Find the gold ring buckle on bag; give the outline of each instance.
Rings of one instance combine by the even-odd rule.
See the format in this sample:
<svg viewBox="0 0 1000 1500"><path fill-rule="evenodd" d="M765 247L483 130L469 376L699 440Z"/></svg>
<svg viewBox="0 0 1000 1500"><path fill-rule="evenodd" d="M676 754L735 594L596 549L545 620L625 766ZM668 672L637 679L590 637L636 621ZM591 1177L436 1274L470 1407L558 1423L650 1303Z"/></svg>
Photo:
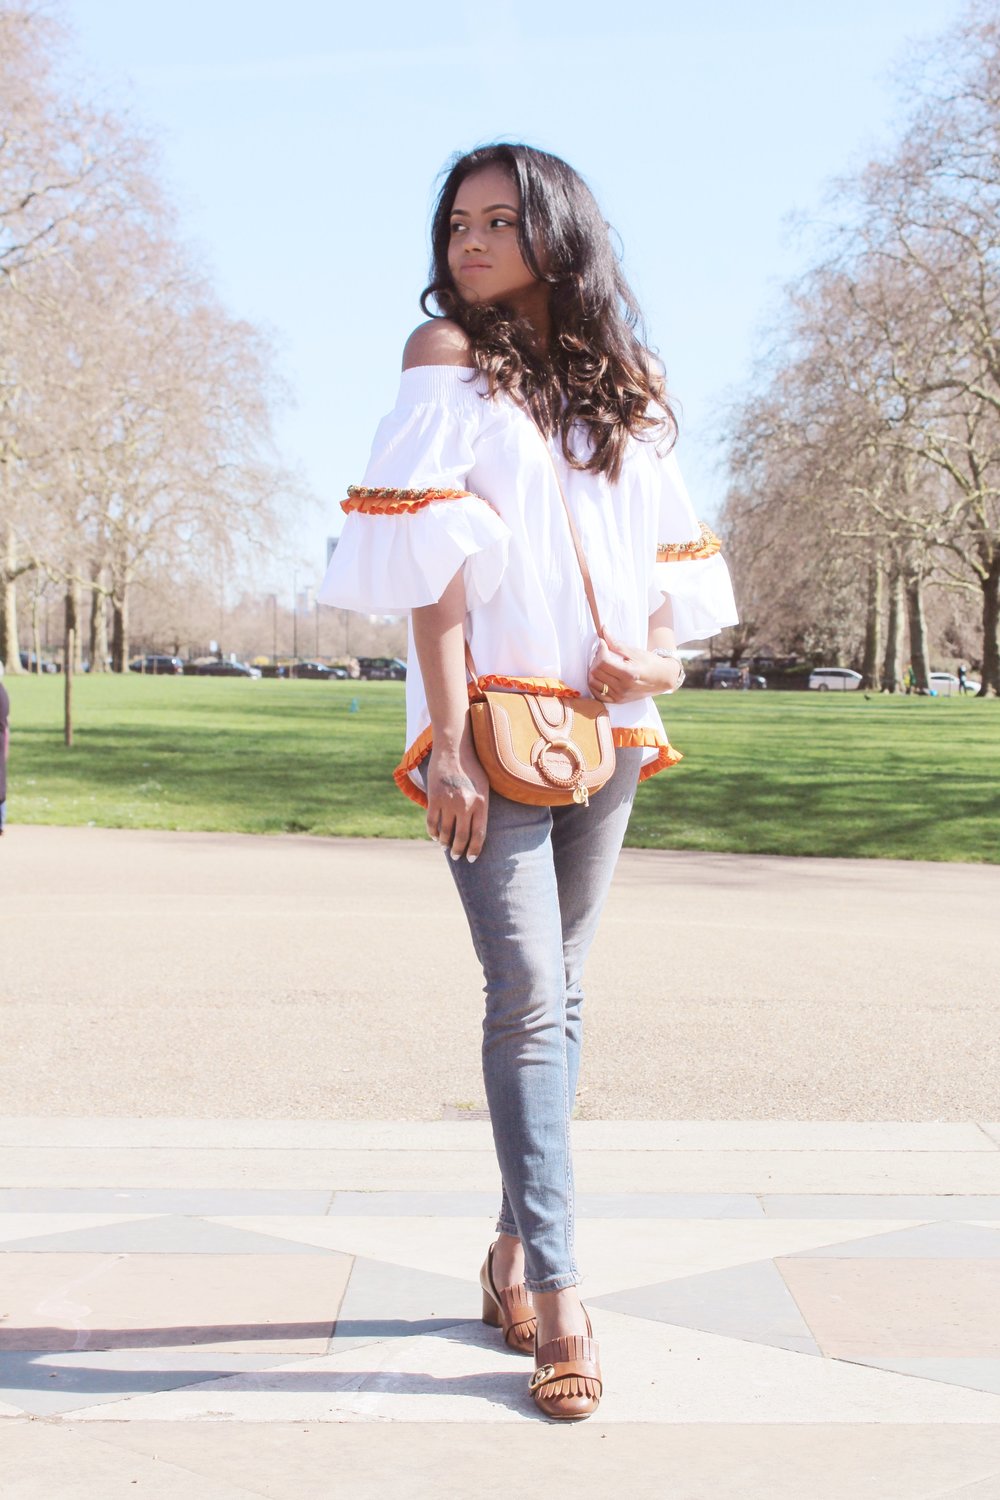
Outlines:
<svg viewBox="0 0 1000 1500"><path fill-rule="evenodd" d="M586 768L584 757L578 746L571 740L563 738L542 741L532 757L532 762L542 777L552 785L565 789L572 789L580 783ZM569 776L562 776L548 765L546 758L551 751L564 751L575 764L574 769Z"/></svg>

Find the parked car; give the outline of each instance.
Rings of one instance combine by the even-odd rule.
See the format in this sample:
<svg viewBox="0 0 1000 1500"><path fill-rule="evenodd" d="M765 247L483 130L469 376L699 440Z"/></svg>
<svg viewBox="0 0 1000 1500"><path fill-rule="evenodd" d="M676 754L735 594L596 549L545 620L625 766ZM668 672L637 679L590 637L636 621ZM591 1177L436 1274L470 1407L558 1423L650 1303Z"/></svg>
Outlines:
<svg viewBox="0 0 1000 1500"><path fill-rule="evenodd" d="M20 663L23 670L32 673L36 671L36 663L37 659L34 652L21 651L19 655ZM52 661L41 658L38 668L41 672L54 674L60 671L59 665Z"/></svg>
<svg viewBox="0 0 1000 1500"><path fill-rule="evenodd" d="M357 657L361 677L370 680L405 680L407 671L406 663L397 658L379 657L375 658Z"/></svg>
<svg viewBox="0 0 1000 1500"><path fill-rule="evenodd" d="M143 657L135 657L129 664L129 671L160 675L182 675L184 670L184 662L179 656L160 654L149 654Z"/></svg>
<svg viewBox="0 0 1000 1500"><path fill-rule="evenodd" d="M240 677L256 679L261 678L261 670L239 661L214 659L198 663L196 669L197 675Z"/></svg>
<svg viewBox="0 0 1000 1500"><path fill-rule="evenodd" d="M346 679L348 675L346 669L338 666L333 666L317 661L306 661L295 664L291 669L291 675L297 678L320 680L339 680Z"/></svg>
<svg viewBox="0 0 1000 1500"><path fill-rule="evenodd" d="M944 672L931 672L929 676L929 684L932 691L939 696L959 695L960 691L959 680L955 674ZM966 693L972 695L977 694L980 690L981 686L980 682L968 677L966 677Z"/></svg>
<svg viewBox="0 0 1000 1500"><path fill-rule="evenodd" d="M705 678L705 686L710 688L731 689L740 689L743 685L743 668L728 666L717 666L710 669ZM765 689L767 685L766 680L763 676L748 673L747 684L750 689Z"/></svg>
<svg viewBox="0 0 1000 1500"><path fill-rule="evenodd" d="M821 667L812 670L807 685L809 689L822 691L831 690L856 690L862 682L862 675L854 670L837 667Z"/></svg>

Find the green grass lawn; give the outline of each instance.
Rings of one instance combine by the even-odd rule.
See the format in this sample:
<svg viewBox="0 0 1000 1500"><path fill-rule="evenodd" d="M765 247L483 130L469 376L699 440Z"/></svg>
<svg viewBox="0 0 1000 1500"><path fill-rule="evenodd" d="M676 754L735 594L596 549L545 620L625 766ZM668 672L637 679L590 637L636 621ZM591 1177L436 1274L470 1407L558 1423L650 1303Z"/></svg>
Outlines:
<svg viewBox="0 0 1000 1500"><path fill-rule="evenodd" d="M61 743L62 679L7 678L13 717L7 815L10 822L390 837L423 836L423 814L397 792L390 777L402 747L404 716L402 684L130 677L77 678L75 686L76 744L70 751ZM687 758L641 787L627 842L635 847L996 862L1000 859L999 702L967 699L865 698L860 694L686 692L662 702L670 737Z"/></svg>

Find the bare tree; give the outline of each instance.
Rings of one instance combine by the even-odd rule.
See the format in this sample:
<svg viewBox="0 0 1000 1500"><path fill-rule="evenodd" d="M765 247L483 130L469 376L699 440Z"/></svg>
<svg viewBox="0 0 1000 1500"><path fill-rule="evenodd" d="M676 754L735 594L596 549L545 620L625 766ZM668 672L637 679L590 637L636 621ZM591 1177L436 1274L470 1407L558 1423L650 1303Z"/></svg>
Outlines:
<svg viewBox="0 0 1000 1500"><path fill-rule="evenodd" d="M178 239L172 217L154 178L148 148L122 120L88 106L55 80L63 33L45 13L22 0L0 0L0 650L18 670L17 582L28 577L59 588L79 659L84 601L90 599L90 664L100 670L110 653L118 671L127 668L131 590L147 575L185 569L210 574L252 546L257 553L277 543L286 516L302 501L302 486L278 461L271 436L273 411L282 394L267 341L255 328L228 315Z"/></svg>
<svg viewBox="0 0 1000 1500"><path fill-rule="evenodd" d="M903 626L908 625L911 665L919 689L929 685L928 589L977 593L981 604L983 693L1000 690L1000 134L1000 17L994 4L976 0L961 23L926 55L911 76L911 116L896 148L839 188L836 203L840 225L817 266L790 290L755 397L733 410L729 426L731 487L725 520L737 567L748 562L751 578L788 640L796 631L796 599L805 583L814 627L828 615L831 598L845 604L843 565L851 558L864 585L862 671L867 684L877 685L881 655L883 685L893 690L901 679ZM805 562L800 552L806 535L815 554Z"/></svg>
<svg viewBox="0 0 1000 1500"><path fill-rule="evenodd" d="M972 4L962 22L925 60L914 80L915 101L912 121L895 154L870 166L858 185L861 213L850 234L845 260L864 271L855 276L858 309L881 335L886 386L898 408L897 434L912 452L947 478L952 497L941 504L947 519L938 539L953 559L949 582L977 586L982 600L984 694L1000 692L1000 193L1000 21L993 4Z"/></svg>

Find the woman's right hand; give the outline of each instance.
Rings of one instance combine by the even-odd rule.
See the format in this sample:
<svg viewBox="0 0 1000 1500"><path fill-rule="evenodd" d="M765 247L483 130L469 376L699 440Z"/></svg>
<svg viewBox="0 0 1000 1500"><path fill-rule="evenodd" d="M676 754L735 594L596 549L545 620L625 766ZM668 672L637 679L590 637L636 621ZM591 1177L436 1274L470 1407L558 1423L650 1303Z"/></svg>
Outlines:
<svg viewBox="0 0 1000 1500"><path fill-rule="evenodd" d="M457 752L432 748L428 770L427 793L428 798L427 827L429 836L448 849L453 861L465 856L470 864L477 860L485 841L488 817L489 783L473 745L470 732L467 728Z"/></svg>

